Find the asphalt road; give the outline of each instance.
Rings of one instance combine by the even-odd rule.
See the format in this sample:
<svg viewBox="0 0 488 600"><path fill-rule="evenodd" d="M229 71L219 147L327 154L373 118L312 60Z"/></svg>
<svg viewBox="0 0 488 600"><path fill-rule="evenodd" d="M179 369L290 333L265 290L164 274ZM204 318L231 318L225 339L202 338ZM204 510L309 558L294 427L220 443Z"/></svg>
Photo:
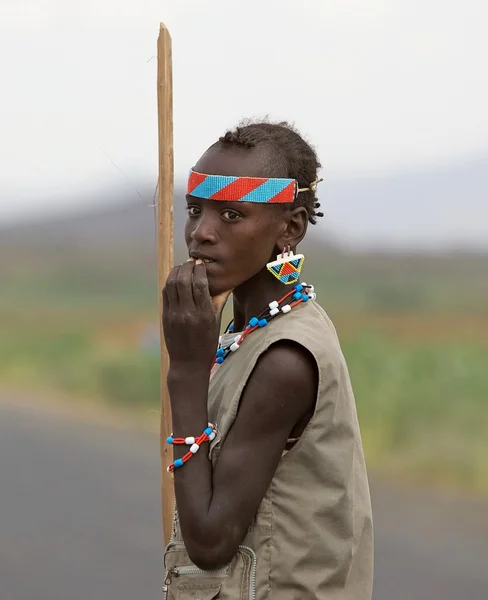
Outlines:
<svg viewBox="0 0 488 600"><path fill-rule="evenodd" d="M45 412L2 404L0 408L0 600L147 600L160 598L162 549L160 521L158 443L157 436L134 428L116 428L77 422ZM372 488L376 531L376 573L374 599L379 600L488 600L488 503L376 483Z"/></svg>

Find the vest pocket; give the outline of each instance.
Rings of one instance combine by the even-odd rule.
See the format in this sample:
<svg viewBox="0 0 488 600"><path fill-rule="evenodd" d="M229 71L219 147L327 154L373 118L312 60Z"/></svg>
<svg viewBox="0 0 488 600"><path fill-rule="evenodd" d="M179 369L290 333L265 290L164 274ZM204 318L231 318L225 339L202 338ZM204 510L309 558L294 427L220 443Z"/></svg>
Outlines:
<svg viewBox="0 0 488 600"><path fill-rule="evenodd" d="M166 549L164 557L165 573L166 573L163 599L168 600L255 600L256 594L256 556L253 550L242 545L229 565L214 571L205 571L195 566L190 560L183 543L179 542L171 542Z"/></svg>
<svg viewBox="0 0 488 600"><path fill-rule="evenodd" d="M176 590L175 600L210 600L219 599L221 586L216 584L210 584L206 585L202 583L196 586L191 584L183 585Z"/></svg>

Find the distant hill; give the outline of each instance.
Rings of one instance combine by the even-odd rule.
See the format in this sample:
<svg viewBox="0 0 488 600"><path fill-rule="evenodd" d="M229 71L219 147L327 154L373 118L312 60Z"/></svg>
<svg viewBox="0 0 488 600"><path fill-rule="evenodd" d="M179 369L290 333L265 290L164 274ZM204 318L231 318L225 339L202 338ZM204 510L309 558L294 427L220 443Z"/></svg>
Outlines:
<svg viewBox="0 0 488 600"><path fill-rule="evenodd" d="M488 218L482 218L488 209L483 200L488 188L488 163L480 160L445 172L435 171L352 182L329 182L322 189L325 220L314 228L301 248L306 255L306 276L320 284L330 303L338 307L351 306L382 310L386 307L402 307L410 309L485 311L488 304L488 243ZM56 288L60 295L75 288L87 293L101 289L124 290L127 296L147 288L152 299L156 272L156 242L155 209L150 206L155 189L139 187L140 197L131 190L102 189L96 198L90 197L90 205L98 208L13 225L0 229L0 275L3 287L38 295L43 288L50 293ZM187 256L182 234L185 215L183 187L177 186L175 193L175 254L178 262ZM448 244L444 236L447 231L453 233Z"/></svg>
<svg viewBox="0 0 488 600"><path fill-rule="evenodd" d="M141 190L141 196L149 198L146 204L133 193L117 194L117 202L112 201L114 194L112 190L107 189L100 192L98 206L94 209L92 201L90 209L82 209L68 214L48 215L42 218L28 220L6 225L0 229L0 242L21 242L31 245L41 244L48 245L53 243L88 246L107 247L121 243L126 244L131 238L135 244L151 242L154 238L154 209L149 205L154 191ZM182 222L183 213L177 210L174 217L178 223Z"/></svg>
<svg viewBox="0 0 488 600"><path fill-rule="evenodd" d="M5 227L0 232L0 306L16 307L20 301L55 306L74 296L77 304L84 297L86 306L95 306L109 301L114 307L123 302L142 302L149 306L154 304L157 275L154 209L141 199L119 195L117 204L107 207L108 192L100 195L100 209ZM301 247L306 256L305 274L327 299L327 305L338 310L385 310L486 312L488 305L488 254L472 252L427 252L420 247L404 252L390 248L382 251L366 251L339 244L323 224L311 228L312 233ZM186 256L182 233L185 214L183 200L175 202L176 261L182 261ZM143 198L152 198L153 191L141 189ZM183 191L177 188L176 197L183 199Z"/></svg>
<svg viewBox="0 0 488 600"><path fill-rule="evenodd" d="M323 211L327 214L317 226L311 228L311 237L318 242L345 248L399 250L488 250L488 151L486 157L456 163L442 167L419 170L379 177L366 177L338 181L328 180L326 169L324 175L325 181L319 188ZM155 191L149 184L139 189L144 202L129 185L120 183L84 198L66 194L65 206L79 207L79 215L73 212L53 218L47 216L18 226L0 227L0 237L25 235L30 239L37 239L38 235L68 240L72 243L112 244L120 238L143 244L154 235L152 210L149 206ZM175 228L178 238L184 218L183 203L183 185L179 185L175 194ZM83 215L83 205L91 206ZM8 201L15 202L9 194ZM0 195L3 202L8 198Z"/></svg>
<svg viewBox="0 0 488 600"><path fill-rule="evenodd" d="M324 203L328 228L348 245L359 247L372 246L388 248L439 249L445 248L488 249L488 151L486 157L422 171L414 171L381 177L327 183L324 187Z"/></svg>
<svg viewBox="0 0 488 600"><path fill-rule="evenodd" d="M63 253L83 252L88 254L104 252L112 253L129 251L134 255L146 255L154 252L156 241L155 209L138 197L119 197L117 204L107 205L107 198L111 197L109 191L100 194L100 208L81 211L77 214L64 215L19 223L0 229L0 249L15 246L15 252L25 253L51 249ZM183 201L176 201L174 209L175 248L179 255L184 252L183 227L186 214ZM309 243L318 244L323 248L332 248L333 244L324 239L316 238ZM143 189L140 194L144 198L151 198L155 190ZM183 188L176 188L175 198L184 198Z"/></svg>

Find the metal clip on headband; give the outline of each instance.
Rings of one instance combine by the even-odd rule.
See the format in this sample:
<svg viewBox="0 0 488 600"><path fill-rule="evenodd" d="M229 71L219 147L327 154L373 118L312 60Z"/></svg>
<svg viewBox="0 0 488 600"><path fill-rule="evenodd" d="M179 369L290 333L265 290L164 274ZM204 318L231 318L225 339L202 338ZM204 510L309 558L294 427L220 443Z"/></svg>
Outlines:
<svg viewBox="0 0 488 600"><path fill-rule="evenodd" d="M318 178L310 184L307 188L300 188L297 190L297 194L298 193L306 191L311 191L315 193L317 189L319 183L323 182L323 178Z"/></svg>
<svg viewBox="0 0 488 600"><path fill-rule="evenodd" d="M299 189L296 179L239 177L201 174L192 169L189 176L187 194L198 198L234 202L277 203L293 203L298 193L304 191L311 190L315 191L317 185L321 180L316 180L307 188Z"/></svg>

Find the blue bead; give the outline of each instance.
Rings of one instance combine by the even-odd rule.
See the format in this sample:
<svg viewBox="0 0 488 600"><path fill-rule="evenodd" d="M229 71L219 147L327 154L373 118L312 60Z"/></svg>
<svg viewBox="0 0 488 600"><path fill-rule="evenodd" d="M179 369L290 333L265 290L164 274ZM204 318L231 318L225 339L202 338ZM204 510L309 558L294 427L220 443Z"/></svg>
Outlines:
<svg viewBox="0 0 488 600"><path fill-rule="evenodd" d="M302 298L302 294L299 292L295 292L297 293L293 294L293 299L296 301L300 300Z"/></svg>
<svg viewBox="0 0 488 600"><path fill-rule="evenodd" d="M209 427L205 429L204 432L207 436L210 436L213 431L213 429Z"/></svg>
<svg viewBox="0 0 488 600"><path fill-rule="evenodd" d="M184 464L182 459L176 459L174 462L174 467L177 468L184 466L182 465Z"/></svg>
<svg viewBox="0 0 488 600"><path fill-rule="evenodd" d="M303 285L301 284L297 284L294 288L297 292L301 292L303 289Z"/></svg>
<svg viewBox="0 0 488 600"><path fill-rule="evenodd" d="M224 356L225 351L223 350L225 349L219 348L217 351L216 355L217 357L221 357Z"/></svg>
<svg viewBox="0 0 488 600"><path fill-rule="evenodd" d="M265 327L268 323L268 321L264 318L260 320L259 321L258 323L259 327Z"/></svg>
<svg viewBox="0 0 488 600"><path fill-rule="evenodd" d="M302 301L305 302L309 300L309 296L307 294L303 294L301 297Z"/></svg>
<svg viewBox="0 0 488 600"><path fill-rule="evenodd" d="M224 362L224 358L223 356L219 356L218 358L217 356L216 363L218 364L222 364Z"/></svg>
<svg viewBox="0 0 488 600"><path fill-rule="evenodd" d="M166 440L168 444L173 444L173 442L174 438L170 436L170 438L169 436Z"/></svg>
<svg viewBox="0 0 488 600"><path fill-rule="evenodd" d="M229 332L233 332L234 330L234 323L231 323L228 329Z"/></svg>
<svg viewBox="0 0 488 600"><path fill-rule="evenodd" d="M249 325L250 327L254 327L258 325L259 321L256 317L254 317L250 320Z"/></svg>

